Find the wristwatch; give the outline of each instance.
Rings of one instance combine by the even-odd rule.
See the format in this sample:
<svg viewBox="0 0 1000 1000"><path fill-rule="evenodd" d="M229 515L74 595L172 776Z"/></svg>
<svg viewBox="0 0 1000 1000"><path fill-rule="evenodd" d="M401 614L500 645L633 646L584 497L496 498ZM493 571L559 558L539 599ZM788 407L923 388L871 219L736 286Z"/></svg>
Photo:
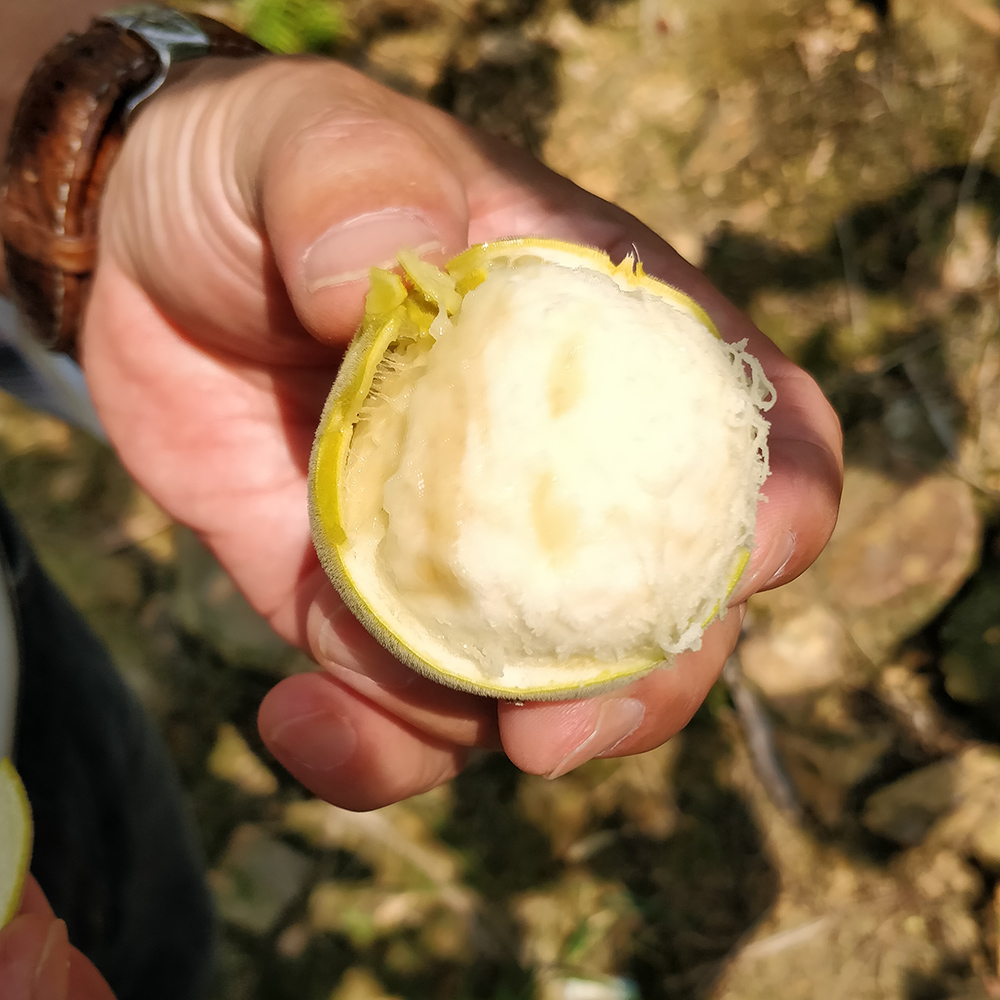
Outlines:
<svg viewBox="0 0 1000 1000"><path fill-rule="evenodd" d="M247 37L210 18L155 4L138 4L98 17L83 34L70 34L49 51L30 76L15 113L0 185L0 230L11 292L37 337L50 347L72 353L95 259L100 199L108 173L123 139L130 115L163 84L172 65L197 58L258 56L267 51Z"/></svg>

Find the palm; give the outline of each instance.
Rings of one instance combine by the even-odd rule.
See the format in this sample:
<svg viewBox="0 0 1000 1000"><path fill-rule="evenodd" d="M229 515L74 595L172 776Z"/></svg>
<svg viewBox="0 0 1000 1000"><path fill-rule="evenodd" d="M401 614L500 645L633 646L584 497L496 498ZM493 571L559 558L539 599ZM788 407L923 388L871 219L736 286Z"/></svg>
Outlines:
<svg viewBox="0 0 1000 1000"><path fill-rule="evenodd" d="M290 641L304 644L304 632L296 610L317 588L317 563L310 543L306 509L306 473L312 438L326 394L336 372L340 350L311 343L312 366L266 364L244 356L215 354L181 334L120 271L102 273L90 319L95 332L87 336L86 365L94 397L110 436L133 475L167 511L199 533L258 610ZM104 303L114 303L114 311L104 312Z"/></svg>
<svg viewBox="0 0 1000 1000"><path fill-rule="evenodd" d="M360 283L348 305L325 332L333 344L317 342L297 321L281 283L266 277L271 267L260 246L255 256L261 270L260 280L249 282L217 258L196 248L177 258L171 280L196 300L203 315L226 318L209 324L199 316L168 319L113 257L102 262L88 319L84 360L96 405L113 442L133 476L170 514L199 533L256 608L290 641L306 645L302 613L323 581L308 533L306 475L313 436L344 347L360 318L363 290ZM487 219L472 217L469 227L477 241L504 235L527 223L521 206L495 207L505 185L481 178L478 201L494 206ZM545 211L527 222L543 232L566 227ZM595 218L587 222L592 241L612 228Z"/></svg>

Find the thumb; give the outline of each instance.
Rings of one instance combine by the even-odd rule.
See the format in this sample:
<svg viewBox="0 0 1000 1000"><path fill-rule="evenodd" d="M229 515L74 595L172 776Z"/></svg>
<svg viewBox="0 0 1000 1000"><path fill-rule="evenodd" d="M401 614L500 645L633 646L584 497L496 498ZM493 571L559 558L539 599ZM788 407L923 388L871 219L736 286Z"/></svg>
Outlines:
<svg viewBox="0 0 1000 1000"><path fill-rule="evenodd" d="M110 178L101 221L102 259L109 255L181 329L198 340L261 361L304 361L311 357L302 327L322 341L344 343L359 323L370 267L391 263L401 247L417 248L427 257L443 259L465 247L468 235L468 208L463 184L429 130L421 126L428 110L329 60L271 58L253 62L209 61L152 100L132 128Z"/></svg>
<svg viewBox="0 0 1000 1000"><path fill-rule="evenodd" d="M262 148L258 184L244 184L245 199L260 198L260 217L297 313L310 330L321 335L350 336L360 317L360 297L367 288L371 267L393 265L400 248L412 248L433 259L443 260L465 247L468 240L468 207L464 185L434 135L426 107L383 88L337 63L316 61L299 67L294 79L282 77L282 85L312 96L311 106L290 116L282 109Z"/></svg>

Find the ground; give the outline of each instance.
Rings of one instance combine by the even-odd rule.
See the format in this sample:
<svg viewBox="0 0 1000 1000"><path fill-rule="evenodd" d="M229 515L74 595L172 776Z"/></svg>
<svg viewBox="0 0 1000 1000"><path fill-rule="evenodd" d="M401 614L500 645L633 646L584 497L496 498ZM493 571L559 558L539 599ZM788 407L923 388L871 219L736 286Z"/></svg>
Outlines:
<svg viewBox="0 0 1000 1000"><path fill-rule="evenodd" d="M999 10L991 0L758 0L350 0L297 35L267 2L199 6L295 45L324 46L376 76L525 146L580 184L636 213L706 271L785 350L814 373L843 418L848 472L841 523L818 565L793 585L753 601L738 656L691 726L667 746L630 760L594 762L553 783L520 774L498 756L479 757L451 786L378 812L356 816L312 800L269 759L253 732L255 705L274 677L309 665L271 636L192 537L169 521L132 485L104 445L0 399L0 485L54 575L106 639L127 677L161 725L183 776L208 860L224 926L214 1000L589 1000L753 1000L766 997L836 1000L996 1000L1000 943L1000 358L997 246L1000 176Z"/></svg>

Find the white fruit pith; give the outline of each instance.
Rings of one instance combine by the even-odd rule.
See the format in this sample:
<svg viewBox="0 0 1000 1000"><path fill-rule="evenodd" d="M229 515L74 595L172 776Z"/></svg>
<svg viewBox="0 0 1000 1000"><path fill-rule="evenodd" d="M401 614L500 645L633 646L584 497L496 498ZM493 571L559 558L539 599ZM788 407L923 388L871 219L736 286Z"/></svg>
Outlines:
<svg viewBox="0 0 1000 1000"><path fill-rule="evenodd" d="M30 809L25 791L18 774L9 760L4 757L0 762L0 929L13 917L20 902L25 878L30 861L32 840L32 823Z"/></svg>
<svg viewBox="0 0 1000 1000"><path fill-rule="evenodd" d="M410 666L446 684L495 696L525 699L586 695L638 675L697 645L744 569L752 543L760 488L768 472L766 411L774 391L744 344L725 344L702 309L684 294L645 275L630 258L616 266L601 252L554 241L525 239L484 244L454 258L443 272L404 253L402 277L376 270L362 330L349 348L317 433L310 472L312 529L323 564L349 606L380 641Z"/></svg>

